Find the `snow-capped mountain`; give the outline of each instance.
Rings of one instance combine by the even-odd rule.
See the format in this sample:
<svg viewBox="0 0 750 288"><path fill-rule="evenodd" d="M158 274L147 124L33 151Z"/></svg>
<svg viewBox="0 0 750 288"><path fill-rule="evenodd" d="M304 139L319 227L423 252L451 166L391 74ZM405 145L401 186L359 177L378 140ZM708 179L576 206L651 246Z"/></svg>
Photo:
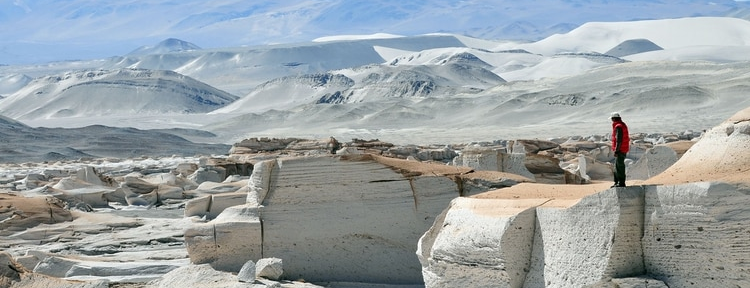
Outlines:
<svg viewBox="0 0 750 288"><path fill-rule="evenodd" d="M741 107L750 107L746 86L750 69L745 63L722 64L702 63L632 62L601 67L572 77L540 80L507 82L473 95L464 94L445 98L390 98L379 101L350 103L345 105L321 104L309 104L286 110L268 110L264 112L243 114L213 123L203 127L221 135L242 131L247 135L276 137L291 136L322 137L332 135L343 138L377 138L402 143L463 143L468 141L606 134L609 130L608 114L619 110L631 128L631 133L670 132L705 129L734 113Z"/></svg>
<svg viewBox="0 0 750 288"><path fill-rule="evenodd" d="M447 34L436 34L408 37L389 35L355 35L320 38L313 42L249 47L217 48L38 65L0 67L0 74L33 75L38 78L0 102L2 113L32 126L74 127L96 124L145 128L196 128L212 132L226 144L252 136L301 137L381 138L396 142L458 142L506 138L593 134L607 130L606 115L612 111L622 111L634 131L663 132L711 127L744 105L750 53L726 53L747 51L748 21L715 17L612 23L590 23L568 33L533 42L494 41ZM61 72L66 70L97 72L96 67L110 71L147 71L167 80L148 80L180 86L168 80L183 75L242 97L219 105L207 106L188 117L182 111L198 111L193 102L176 101L184 92L165 98L164 91L151 93L147 104L124 102L139 97L137 93L125 98L115 98L110 86L82 84L82 79L72 83L53 84L78 74ZM112 81L121 91L138 91L120 80ZM620 57L605 54L619 47L628 51ZM149 107L152 114L133 116L132 111ZM155 116L162 107L169 107L170 116ZM701 26L723 32L710 33ZM696 33L669 33L692 30ZM107 103L98 103L100 96Z"/></svg>
<svg viewBox="0 0 750 288"><path fill-rule="evenodd" d="M334 104L368 102L374 102L390 98L441 98L459 94L474 94L504 82L502 78L489 70L493 67L472 54L465 52L456 53L456 49L446 49L444 54L429 65L397 65L398 61L394 60L390 64L368 65L321 74L312 74L279 78L260 85L241 99L223 108L216 110L211 114L261 112L271 109L290 109L296 106L313 103L322 104Z"/></svg>
<svg viewBox="0 0 750 288"><path fill-rule="evenodd" d="M748 46L750 42L750 21L735 18L721 17L696 17L688 18L622 22L597 22L587 23L565 34L554 35L536 42L518 45L519 47L534 53L549 55L566 52L585 52L590 51L604 53L625 41L636 39L646 39L665 49L676 49L700 46Z"/></svg>
<svg viewBox="0 0 750 288"><path fill-rule="evenodd" d="M355 1L345 0L323 1L272 1L268 0L256 1L229 0L225 1L140 1L136 2L80 0L63 1L51 0L30 1L0 1L0 27L14 27L0 30L0 64L40 63L52 61L102 58L125 54L140 46L170 38L182 39L206 48L218 48L285 43L306 42L323 36L385 33L410 36L439 32L465 35L486 39L505 39L535 41L557 33L565 33L587 22L602 21L610 22L704 16L723 16L746 17L749 3L730 0L698 1L674 0L663 1L647 0L608 1L602 0L556 0L534 1L490 0L464 1L445 0L427 1L406 0L396 1Z"/></svg>
<svg viewBox="0 0 750 288"><path fill-rule="evenodd" d="M38 78L0 102L0 114L17 119L50 119L89 116L103 116L184 113L205 113L226 105L236 100L235 96L175 72L167 71L121 69L112 71L98 70L81 71Z"/></svg>
<svg viewBox="0 0 750 288"><path fill-rule="evenodd" d="M400 37L372 38L352 40L324 41L249 47L236 47L220 49L207 49L158 54L120 56L97 60L62 62L44 65L32 65L16 67L0 66L0 73L23 73L37 77L53 74L61 74L72 70L95 69L112 70L126 68L176 71L236 95L245 95L257 85L283 76L323 73L327 71L381 63L404 53L422 51L428 49L454 47L466 47L467 38L450 35L421 35L412 37ZM474 41L479 45L487 46L489 41Z"/></svg>

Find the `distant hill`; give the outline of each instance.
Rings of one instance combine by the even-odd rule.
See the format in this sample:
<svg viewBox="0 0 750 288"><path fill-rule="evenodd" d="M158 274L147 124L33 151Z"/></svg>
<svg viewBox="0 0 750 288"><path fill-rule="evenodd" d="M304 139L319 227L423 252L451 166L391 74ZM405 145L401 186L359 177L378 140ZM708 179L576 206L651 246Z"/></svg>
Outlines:
<svg viewBox="0 0 750 288"><path fill-rule="evenodd" d="M174 134L157 131L102 126L96 125L73 129L53 128L34 128L23 125L5 121L6 119L0 116L0 137L3 141L3 145L0 151L0 162L5 163L36 162L66 160L74 160L85 157L99 158L104 157L131 158L144 156L161 157L170 156L223 155L228 153L230 146L225 144L210 144L194 143Z"/></svg>
<svg viewBox="0 0 750 288"><path fill-rule="evenodd" d="M631 39L623 42L603 54L619 57L653 51L662 50L664 49L647 39Z"/></svg>
<svg viewBox="0 0 750 288"><path fill-rule="evenodd" d="M15 73L10 73L8 74L0 75L0 97L11 94L16 91L20 89L29 83L33 79L27 75L23 74Z"/></svg>
<svg viewBox="0 0 750 288"><path fill-rule="evenodd" d="M0 114L17 119L62 118L85 116L99 116L161 114L177 113L184 114L208 112L236 101L237 97L191 78L171 71L157 71L141 69L121 69L117 70L90 70L73 72L36 79L19 91L0 101Z"/></svg>
<svg viewBox="0 0 750 288"><path fill-rule="evenodd" d="M170 38L160 42L154 46L143 46L125 55L138 55L161 54L185 51L200 50L200 47L192 43L173 38Z"/></svg>
<svg viewBox="0 0 750 288"><path fill-rule="evenodd" d="M300 105L315 103L320 104L332 104L370 102L375 102L390 98L418 99L423 98L444 98L459 94L475 94L505 82L503 78L489 70L493 67L472 54L459 49L440 49L421 54L431 55L428 65L413 65L402 59L400 66L399 61L395 60L387 64L369 65L348 69L337 70L322 74L311 74L278 78L259 85L248 94L232 104L210 113L237 113L260 112L272 109L290 109Z"/></svg>
<svg viewBox="0 0 750 288"><path fill-rule="evenodd" d="M533 43L519 44L520 48L531 52L547 55L572 51L605 53L625 41L636 39L645 39L665 49L677 49L698 46L750 46L750 21L735 18L717 17L694 17L688 18L624 22L593 22L587 23L565 34L554 35Z"/></svg>

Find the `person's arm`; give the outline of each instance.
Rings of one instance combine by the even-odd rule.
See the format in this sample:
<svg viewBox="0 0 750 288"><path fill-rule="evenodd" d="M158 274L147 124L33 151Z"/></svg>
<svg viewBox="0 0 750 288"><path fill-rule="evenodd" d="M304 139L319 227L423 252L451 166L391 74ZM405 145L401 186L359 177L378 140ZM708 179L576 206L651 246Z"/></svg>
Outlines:
<svg viewBox="0 0 750 288"><path fill-rule="evenodd" d="M620 150L622 142L623 136L623 132L621 127L617 127L616 130L616 139L615 144L616 142L615 152L616 154L621 153L621 150Z"/></svg>

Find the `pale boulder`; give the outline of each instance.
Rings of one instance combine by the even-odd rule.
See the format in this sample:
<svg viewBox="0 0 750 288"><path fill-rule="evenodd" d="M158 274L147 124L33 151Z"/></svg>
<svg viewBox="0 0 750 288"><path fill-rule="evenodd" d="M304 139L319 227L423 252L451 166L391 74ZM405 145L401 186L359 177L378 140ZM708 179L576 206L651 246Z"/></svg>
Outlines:
<svg viewBox="0 0 750 288"><path fill-rule="evenodd" d="M677 154L671 147L658 145L647 150L640 159L633 164L627 167L627 178L631 180L645 180L662 172L678 161L678 157Z"/></svg>
<svg viewBox="0 0 750 288"><path fill-rule="evenodd" d="M48 181L47 177L41 174L32 174L34 173L26 175L22 180L15 181L17 191L18 190L23 190L34 189L45 185Z"/></svg>
<svg viewBox="0 0 750 288"><path fill-rule="evenodd" d="M109 195L115 192L117 188L101 185L102 182L97 180L100 178L94 178L98 184L85 181L85 180L73 177L61 178L56 184L51 186L53 188L60 192L60 194L55 196L66 202L76 203L81 202L94 207L108 207L109 203Z"/></svg>
<svg viewBox="0 0 750 288"><path fill-rule="evenodd" d="M577 158L567 162L561 163L561 168L567 171L572 175L573 181L566 181L566 183L573 184L581 184L590 183L591 178L588 174L587 169L588 166L586 157L582 154L579 154Z"/></svg>
<svg viewBox="0 0 750 288"><path fill-rule="evenodd" d="M198 164L194 163L181 163L176 166L174 170L174 171L180 175L184 177L186 177L190 175L196 171L199 167Z"/></svg>
<svg viewBox="0 0 750 288"><path fill-rule="evenodd" d="M151 192L147 194L139 194L132 191L125 183L121 183L120 188L119 186L118 191L121 191L124 196L125 201L128 205L135 206L150 206L156 204L158 199L155 194Z"/></svg>
<svg viewBox="0 0 750 288"><path fill-rule="evenodd" d="M0 236L8 236L42 224L51 224L72 221L74 217L69 210L65 208L66 204L62 201L54 197L49 196L28 198L6 194L0 194Z"/></svg>
<svg viewBox="0 0 750 288"><path fill-rule="evenodd" d="M255 266L256 272L257 277L262 277L268 279L275 280L279 280L283 273L283 263L282 259L276 258L264 258L259 260Z"/></svg>
<svg viewBox="0 0 750 288"><path fill-rule="evenodd" d="M184 259L168 260L154 260L138 262L134 261L126 262L96 261L76 259L72 257L54 256L49 256L42 260L34 269L33 272L59 278L65 278L71 280L84 280L93 277L116 277L125 280L143 282L155 279L170 271L187 264Z"/></svg>
<svg viewBox="0 0 750 288"><path fill-rule="evenodd" d="M155 193L159 200L158 202L162 202L162 201L170 199L175 200L180 200L185 199L185 191L183 188L167 185L158 185L156 189L153 192Z"/></svg>
<svg viewBox="0 0 750 288"><path fill-rule="evenodd" d="M237 275L238 280L241 282L251 283L255 282L256 278L256 265L252 260L248 260L241 268Z"/></svg>
<svg viewBox="0 0 750 288"><path fill-rule="evenodd" d="M62 278L66 277L68 272L77 262L66 258L53 256L48 256L41 260L34 268L33 272L55 277Z"/></svg>
<svg viewBox="0 0 750 288"><path fill-rule="evenodd" d="M13 288L17 287L30 288L45 288L49 287L62 288L110 288L109 281L104 280L82 281L72 281L48 276L40 274L34 273L20 265L14 260L10 254L4 252L0 252L0 287L9 287Z"/></svg>
<svg viewBox="0 0 750 288"><path fill-rule="evenodd" d="M499 150L492 148L467 148L462 151L460 156L453 158L452 165L457 166L463 166L470 167L476 170L487 171L500 171L502 168L502 162L501 153Z"/></svg>
<svg viewBox="0 0 750 288"><path fill-rule="evenodd" d="M125 176L119 184L121 186L127 186L130 191L137 194L147 194L151 192L158 187L158 184L152 183L144 179L145 176L139 173L135 173L137 174L132 174Z"/></svg>
<svg viewBox="0 0 750 288"><path fill-rule="evenodd" d="M198 169L192 174L188 176L188 180L189 179L194 182L199 184L208 181L214 182L218 182L218 183L222 182L227 178L226 169L221 167L211 166L203 166Z"/></svg>
<svg viewBox="0 0 750 288"><path fill-rule="evenodd" d="M528 171L534 175L534 179L539 183L558 184L566 184L566 171L561 168L559 160L554 157L541 154L526 154L524 161L524 165Z"/></svg>
<svg viewBox="0 0 750 288"><path fill-rule="evenodd" d="M265 283L247 283L238 281L237 276L230 272L218 271L214 269L209 265L205 264L201 265L188 265L174 270L166 274L160 279L149 282L147 287L162 288L187 287L216 288L281 288L280 283L276 282L264 284Z"/></svg>
<svg viewBox="0 0 750 288"><path fill-rule="evenodd" d="M93 185L105 186L107 184L102 179L99 173L91 166L88 166L81 169L77 170L73 177L84 182L90 183Z"/></svg>
<svg viewBox="0 0 750 288"><path fill-rule="evenodd" d="M534 210L518 205L514 200L496 200L465 198L453 199L448 209L437 218L434 225L419 240L417 250L426 287L518 287L522 285L530 264L532 244L534 233ZM540 199L523 203L529 207L543 204L546 200Z"/></svg>
<svg viewBox="0 0 750 288"><path fill-rule="evenodd" d="M560 144L553 141L536 139L520 139L515 141L513 145L513 153L519 153L516 148L519 144L523 146L526 153L537 154L538 152L552 149L560 147Z"/></svg>
<svg viewBox="0 0 750 288"><path fill-rule="evenodd" d="M503 151L493 148L477 148L465 149L460 156L454 158L452 165L470 167L476 170L487 171L496 171L516 174L527 178L533 180L535 179L535 175L528 170L526 166L526 154L522 144L518 144L514 153L504 153Z"/></svg>

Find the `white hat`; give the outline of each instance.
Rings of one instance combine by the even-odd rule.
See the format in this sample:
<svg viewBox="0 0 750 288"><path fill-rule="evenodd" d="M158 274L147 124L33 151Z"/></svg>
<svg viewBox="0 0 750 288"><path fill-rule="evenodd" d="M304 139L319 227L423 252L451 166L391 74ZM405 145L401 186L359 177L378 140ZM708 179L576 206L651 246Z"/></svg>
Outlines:
<svg viewBox="0 0 750 288"><path fill-rule="evenodd" d="M620 118L620 116L619 112L612 112L610 118Z"/></svg>

